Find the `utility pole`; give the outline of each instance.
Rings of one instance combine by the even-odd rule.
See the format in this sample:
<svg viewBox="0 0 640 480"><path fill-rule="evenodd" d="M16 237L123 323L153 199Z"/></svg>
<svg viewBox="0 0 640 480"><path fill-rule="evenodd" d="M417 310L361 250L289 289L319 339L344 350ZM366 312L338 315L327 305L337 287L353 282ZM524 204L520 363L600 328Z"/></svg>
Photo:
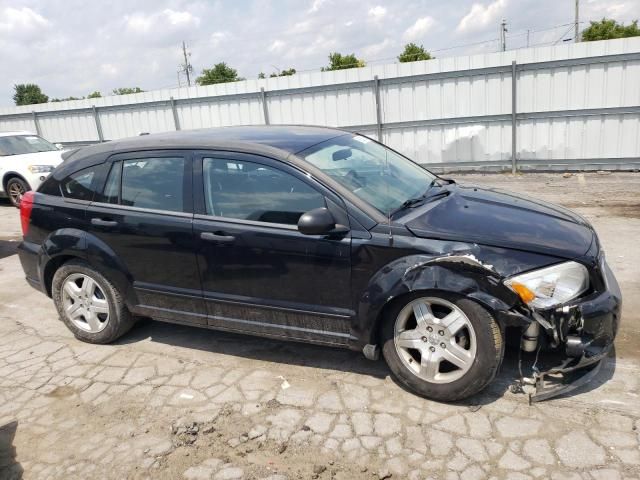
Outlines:
<svg viewBox="0 0 640 480"><path fill-rule="evenodd" d="M506 21L503 17L501 24L500 34L501 44L501 51L506 51L506 32L508 31L506 27Z"/></svg>
<svg viewBox="0 0 640 480"><path fill-rule="evenodd" d="M575 16L574 35L575 43L579 43L580 42L579 29L579 0L575 0Z"/></svg>
<svg viewBox="0 0 640 480"><path fill-rule="evenodd" d="M193 70L192 66L189 62L188 57L190 57L191 53L187 51L185 42L183 40L182 45L182 51L184 59L184 63L180 65L180 71L185 73L187 80L188 86L191 86L190 74Z"/></svg>
<svg viewBox="0 0 640 480"><path fill-rule="evenodd" d="M528 49L530 46L530 29L527 29L526 45Z"/></svg>

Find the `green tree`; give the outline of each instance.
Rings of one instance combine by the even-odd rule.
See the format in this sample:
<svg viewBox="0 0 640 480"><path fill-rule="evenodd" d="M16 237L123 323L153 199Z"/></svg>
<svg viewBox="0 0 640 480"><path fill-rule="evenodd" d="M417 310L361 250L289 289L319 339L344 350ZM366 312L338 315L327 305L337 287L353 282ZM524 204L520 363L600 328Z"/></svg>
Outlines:
<svg viewBox="0 0 640 480"><path fill-rule="evenodd" d="M426 51L422 45L419 46L413 43L410 43L405 46L403 51L398 57L399 62L403 63L417 61L428 60L433 58L430 53Z"/></svg>
<svg viewBox="0 0 640 480"><path fill-rule="evenodd" d="M61 98L53 98L48 101L53 102L59 102L73 100L79 100L84 99L84 97L78 98L79 97L69 96L71 97Z"/></svg>
<svg viewBox="0 0 640 480"><path fill-rule="evenodd" d="M589 41L604 40L640 36L640 30L638 27L638 20L633 21L628 25L620 24L615 21L616 20L603 18L601 21L595 22L591 21L589 27L582 31L581 37L583 41Z"/></svg>
<svg viewBox="0 0 640 480"><path fill-rule="evenodd" d="M335 52L329 54L330 65L322 68L322 71L330 71L353 68L366 66L364 60L361 60L356 57L355 54L343 55L339 53Z"/></svg>
<svg viewBox="0 0 640 480"><path fill-rule="evenodd" d="M145 92L139 87L121 87L119 88L113 89L112 93L115 95L124 95ZM100 93L98 92L93 92L96 93Z"/></svg>
<svg viewBox="0 0 640 480"><path fill-rule="evenodd" d="M258 79L265 79L266 77L265 73L264 72L260 72L258 76Z"/></svg>
<svg viewBox="0 0 640 480"><path fill-rule="evenodd" d="M288 68L290 69L285 69L280 71L279 73L275 73L275 72L270 74L270 78L295 75L293 74L297 73L295 68Z"/></svg>
<svg viewBox="0 0 640 480"><path fill-rule="evenodd" d="M236 70L228 66L224 61L220 63L216 64L210 69L203 69L201 76L196 78L196 83L200 85L210 85L214 84L232 82L244 80L244 78L239 77Z"/></svg>
<svg viewBox="0 0 640 480"><path fill-rule="evenodd" d="M15 91L13 98L16 106L45 103L48 101L49 97L43 93L38 85L34 84L17 84L13 86Z"/></svg>
<svg viewBox="0 0 640 480"><path fill-rule="evenodd" d="M97 91L95 91L87 95L87 98L100 98L102 97L101 92Z"/></svg>

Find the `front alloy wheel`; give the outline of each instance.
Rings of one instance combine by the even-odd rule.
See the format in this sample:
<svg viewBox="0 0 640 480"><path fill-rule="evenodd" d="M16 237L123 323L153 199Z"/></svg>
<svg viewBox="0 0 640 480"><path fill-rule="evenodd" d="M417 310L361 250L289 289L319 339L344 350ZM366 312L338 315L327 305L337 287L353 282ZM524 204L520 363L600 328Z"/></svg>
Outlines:
<svg viewBox="0 0 640 480"><path fill-rule="evenodd" d="M396 350L406 367L418 377L428 382L437 383L449 383L460 378L469 371L475 358L477 346L475 332L471 323L462 310L446 300L428 297L416 299L405 306L400 312L395 321L394 342Z"/></svg>
<svg viewBox="0 0 640 480"><path fill-rule="evenodd" d="M394 376L401 384L419 395L441 401L455 401L472 395L483 389L495 376L502 361L504 346L500 329L491 314L477 303L468 299L440 293L433 295L416 293L395 302L387 311L382 330L383 354Z"/></svg>

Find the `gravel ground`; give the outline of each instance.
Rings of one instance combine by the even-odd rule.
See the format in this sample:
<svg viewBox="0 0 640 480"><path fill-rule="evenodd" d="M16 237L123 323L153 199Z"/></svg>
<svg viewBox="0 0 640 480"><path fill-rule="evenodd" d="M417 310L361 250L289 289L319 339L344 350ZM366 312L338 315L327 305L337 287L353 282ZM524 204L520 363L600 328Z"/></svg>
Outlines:
<svg viewBox="0 0 640 480"><path fill-rule="evenodd" d="M640 478L640 392L638 344L640 337L640 254L635 243L640 234L640 174L615 173L607 175L581 174L566 178L559 174L456 176L462 182L489 185L524 193L573 208L595 224L625 296L622 330L615 351L595 381L568 396L529 406L525 396L510 393L508 387L516 376L517 353L508 351L501 374L488 390L464 403L443 404L418 398L393 383L383 362L371 362L353 352L240 336L168 324L141 322L116 345L92 346L76 341L57 318L51 301L26 285L15 250L20 231L17 210L0 203L0 478L120 479L124 478L249 479L311 479L448 478L455 479L510 478L599 479Z"/></svg>

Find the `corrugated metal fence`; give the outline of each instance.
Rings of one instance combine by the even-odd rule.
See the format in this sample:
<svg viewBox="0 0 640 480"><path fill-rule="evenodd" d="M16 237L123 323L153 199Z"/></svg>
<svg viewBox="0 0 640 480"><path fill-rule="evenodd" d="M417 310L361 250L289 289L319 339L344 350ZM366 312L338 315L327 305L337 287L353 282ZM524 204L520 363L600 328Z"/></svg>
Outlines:
<svg viewBox="0 0 640 480"><path fill-rule="evenodd" d="M398 63L331 72L301 73L293 76L237 82L210 86L160 90L131 95L17 107L0 108L0 130L33 129L53 142L68 144L87 144L135 135L139 133L245 124L309 124L341 127L376 137L414 159L437 170L488 169L627 169L640 167L640 38L534 48L490 54L438 59L424 62Z"/></svg>

